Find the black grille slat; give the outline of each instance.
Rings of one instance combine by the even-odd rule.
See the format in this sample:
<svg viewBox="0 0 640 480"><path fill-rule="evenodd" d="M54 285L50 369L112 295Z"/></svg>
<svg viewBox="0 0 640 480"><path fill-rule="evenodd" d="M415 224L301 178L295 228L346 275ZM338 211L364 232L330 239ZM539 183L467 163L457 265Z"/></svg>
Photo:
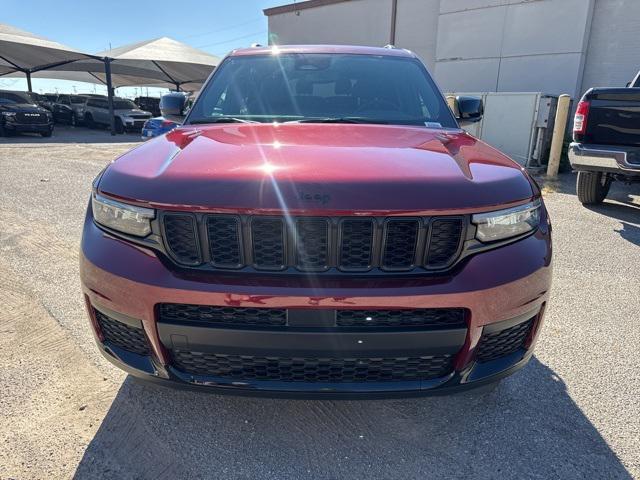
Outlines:
<svg viewBox="0 0 640 480"><path fill-rule="evenodd" d="M296 239L295 244L296 250L297 266L300 270L307 271L320 271L324 270L328 267L329 247L329 223L324 219L298 219L296 222Z"/></svg>
<svg viewBox="0 0 640 480"><path fill-rule="evenodd" d="M254 218L251 223L252 233L252 241L254 265L257 269L274 270L282 270L285 266L285 240L284 221L280 218Z"/></svg>
<svg viewBox="0 0 640 480"><path fill-rule="evenodd" d="M460 308L443 308L441 309L384 310L338 310L336 324L340 327L429 327L430 329L445 328L466 328L465 310Z"/></svg>
<svg viewBox="0 0 640 480"><path fill-rule="evenodd" d="M242 255L240 229L240 219L236 217L214 216L208 216L206 222L208 239L212 265L222 268L238 268L242 267Z"/></svg>
<svg viewBox="0 0 640 480"><path fill-rule="evenodd" d="M149 347L143 330L126 324L116 320L94 309L94 314L104 338L104 341L109 342L127 351L142 355L149 355Z"/></svg>
<svg viewBox="0 0 640 480"><path fill-rule="evenodd" d="M159 304L159 321L173 323L195 323L208 325L233 327L238 326L261 326L266 327L285 326L287 322L287 316L286 309L214 306L182 304Z"/></svg>
<svg viewBox="0 0 640 480"><path fill-rule="evenodd" d="M197 233L197 224L194 216L186 214L167 214L163 217L165 238L169 251L179 263L190 265L197 265L201 263L200 252Z"/></svg>
<svg viewBox="0 0 640 480"><path fill-rule="evenodd" d="M512 353L523 347L526 340L533 325L534 318L529 320L499 331L490 333L484 333L481 338L478 347L476 357L478 361L483 362L494 360Z"/></svg>
<svg viewBox="0 0 640 480"><path fill-rule="evenodd" d="M414 266L419 227L419 221L414 219L393 219L387 221L384 234L384 245L382 255L382 268L389 270L409 270Z"/></svg>
<svg viewBox="0 0 640 480"><path fill-rule="evenodd" d="M429 268L440 268L448 266L457 256L461 241L463 228L461 219L435 219L431 225L426 257L426 266Z"/></svg>
<svg viewBox="0 0 640 480"><path fill-rule="evenodd" d="M447 375L452 369L452 355L387 358L306 358L264 357L218 354L181 350L177 349L172 352L174 364L179 370L191 374L225 378L231 380L258 380L296 382L376 382L429 380Z"/></svg>
<svg viewBox="0 0 640 480"><path fill-rule="evenodd" d="M339 267L344 270L349 271L358 271L367 270L371 267L373 260L373 247L374 225L373 220L367 219L346 219L342 221L340 228L341 238L339 260Z"/></svg>

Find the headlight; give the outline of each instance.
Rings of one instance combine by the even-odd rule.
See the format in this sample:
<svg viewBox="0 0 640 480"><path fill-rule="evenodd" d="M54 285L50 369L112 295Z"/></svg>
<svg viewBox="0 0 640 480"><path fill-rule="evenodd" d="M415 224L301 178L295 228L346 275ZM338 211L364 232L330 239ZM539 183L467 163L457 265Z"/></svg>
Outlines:
<svg viewBox="0 0 640 480"><path fill-rule="evenodd" d="M148 235L151 231L151 221L155 216L155 210L126 204L106 198L94 193L92 197L92 209L94 218L96 222L104 226L120 232L142 237Z"/></svg>
<svg viewBox="0 0 640 480"><path fill-rule="evenodd" d="M534 230L539 226L541 203L539 199L533 202L513 208L491 212L473 215L472 221L477 227L476 234L476 238L482 242L491 242L521 235Z"/></svg>
<svg viewBox="0 0 640 480"><path fill-rule="evenodd" d="M3 116L8 117L12 117L16 115L16 112L7 111L3 111L2 114Z"/></svg>

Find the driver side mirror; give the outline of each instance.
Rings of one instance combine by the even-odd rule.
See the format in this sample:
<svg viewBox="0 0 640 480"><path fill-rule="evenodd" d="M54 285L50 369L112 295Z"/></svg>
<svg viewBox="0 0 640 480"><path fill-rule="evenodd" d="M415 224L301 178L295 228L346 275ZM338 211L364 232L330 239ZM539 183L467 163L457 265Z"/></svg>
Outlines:
<svg viewBox="0 0 640 480"><path fill-rule="evenodd" d="M458 113L457 120L466 123L474 123L481 120L484 112L482 99L478 97L462 96L456 96L456 101Z"/></svg>
<svg viewBox="0 0 640 480"><path fill-rule="evenodd" d="M163 95L160 100L160 105L159 105L162 116L177 116L181 117L185 115L186 103L186 96L182 94L178 93L168 93L170 94Z"/></svg>
<svg viewBox="0 0 640 480"><path fill-rule="evenodd" d="M484 113L484 107L482 103L482 99L478 97L471 97L457 96L455 99L455 105L456 119L461 123L473 123L478 122L481 120Z"/></svg>

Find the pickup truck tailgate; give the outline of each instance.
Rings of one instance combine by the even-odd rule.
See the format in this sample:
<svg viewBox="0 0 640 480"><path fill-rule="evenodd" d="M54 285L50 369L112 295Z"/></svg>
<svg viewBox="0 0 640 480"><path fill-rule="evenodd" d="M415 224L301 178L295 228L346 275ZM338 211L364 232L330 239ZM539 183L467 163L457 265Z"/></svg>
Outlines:
<svg viewBox="0 0 640 480"><path fill-rule="evenodd" d="M610 89L595 89L587 93L584 100L588 100L590 104L585 134L579 141L590 144L640 147L640 88L612 88Z"/></svg>

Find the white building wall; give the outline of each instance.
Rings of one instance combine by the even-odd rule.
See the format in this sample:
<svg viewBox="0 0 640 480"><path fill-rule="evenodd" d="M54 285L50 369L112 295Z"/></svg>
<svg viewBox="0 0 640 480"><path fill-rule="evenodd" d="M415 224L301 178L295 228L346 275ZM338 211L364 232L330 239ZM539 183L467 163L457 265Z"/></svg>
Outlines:
<svg viewBox="0 0 640 480"><path fill-rule="evenodd" d="M585 43L594 0L441 0L439 17L435 75L442 88L451 91L538 91L553 94L569 93L573 96L578 92L584 60Z"/></svg>
<svg viewBox="0 0 640 480"><path fill-rule="evenodd" d="M395 44L411 50L418 55L432 72L437 58L435 57L437 37L440 0L398 0L397 3Z"/></svg>
<svg viewBox="0 0 640 480"><path fill-rule="evenodd" d="M391 26L391 0L351 0L353 1L325 5L309 9L302 9L295 12L290 12L269 16L268 21L270 43L285 44L345 44L383 46L389 43Z"/></svg>
<svg viewBox="0 0 640 480"><path fill-rule="evenodd" d="M584 93L589 87L602 87L613 86L624 87L626 83L632 80L640 68L640 0L596 0L588 43L584 74L580 93Z"/></svg>

